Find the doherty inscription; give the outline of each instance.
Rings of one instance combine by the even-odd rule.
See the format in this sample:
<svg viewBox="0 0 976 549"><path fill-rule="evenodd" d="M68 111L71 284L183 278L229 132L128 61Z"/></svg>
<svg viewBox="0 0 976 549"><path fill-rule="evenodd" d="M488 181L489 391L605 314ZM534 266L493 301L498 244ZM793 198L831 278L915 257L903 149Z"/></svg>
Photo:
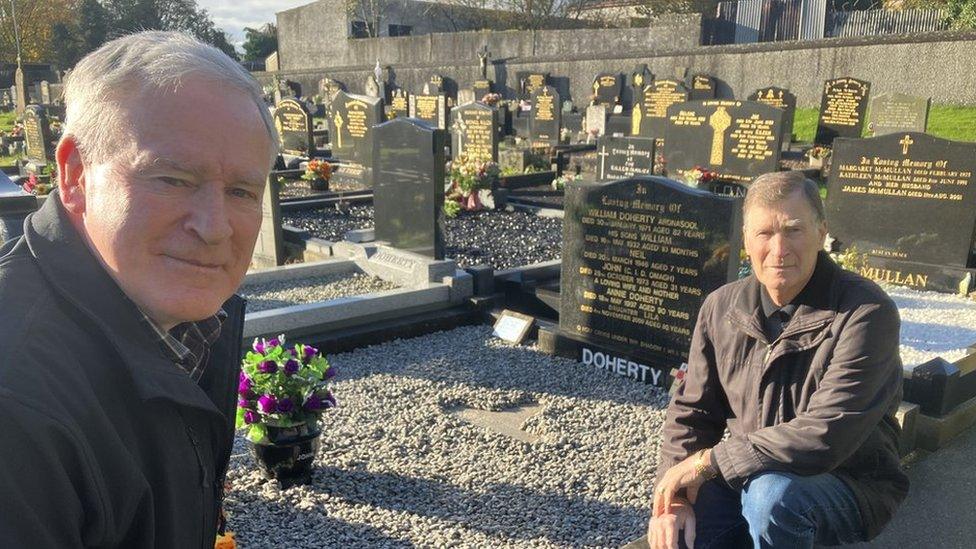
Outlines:
<svg viewBox="0 0 976 549"><path fill-rule="evenodd" d="M574 182L566 186L560 322L560 329L572 336L613 348L627 349L627 354L646 358L651 362L677 366L686 360L692 331L701 303L707 294L736 276L741 238L741 199L720 196L690 188L674 181L658 177L638 177L609 183Z"/></svg>

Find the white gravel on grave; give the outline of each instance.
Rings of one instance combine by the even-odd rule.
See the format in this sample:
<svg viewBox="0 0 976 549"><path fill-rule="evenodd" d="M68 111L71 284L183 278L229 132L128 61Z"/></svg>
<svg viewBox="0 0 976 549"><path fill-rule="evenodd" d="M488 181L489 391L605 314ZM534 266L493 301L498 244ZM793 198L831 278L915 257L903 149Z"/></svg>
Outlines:
<svg viewBox="0 0 976 549"><path fill-rule="evenodd" d="M883 285L884 290L892 297L899 309L901 319L900 350L903 365L907 367L920 364L940 356L951 363L967 355L967 346L976 344L976 300L965 296L932 292L925 292L893 285Z"/></svg>
<svg viewBox="0 0 976 549"><path fill-rule="evenodd" d="M232 484L225 503L240 547L619 547L645 532L667 393L566 359L545 355L530 347L514 347L491 336L491 326L475 326L379 345L328 357L341 370L334 390L341 405L328 415L311 485L283 490L260 474L239 432L228 477ZM901 352L905 365L921 363L938 355L951 361L964 356L966 347L976 342L976 301L964 297L885 286L899 308L902 321ZM449 411L461 406L497 411L531 403L541 406L541 412L527 421L522 428L540 437L535 443L521 442L468 423Z"/></svg>
<svg viewBox="0 0 976 549"><path fill-rule="evenodd" d="M247 312L254 312L300 304L323 301L356 295L362 295L374 292L396 289L398 285L380 278L362 273L350 273L309 277L296 280L277 281L258 284L246 284L240 288L240 294L247 299Z"/></svg>
<svg viewBox="0 0 976 549"><path fill-rule="evenodd" d="M239 432L228 477L233 486L226 499L231 525L240 547L619 547L645 532L658 449L658 438L668 397L663 391L565 359L550 357L530 348L512 346L491 336L491 326L475 326L379 345L329 357L340 373L334 390L340 405L328 415L311 485L282 490L261 476ZM460 405L494 411L534 402L543 408L522 427L541 438L531 444L472 425L448 411Z"/></svg>

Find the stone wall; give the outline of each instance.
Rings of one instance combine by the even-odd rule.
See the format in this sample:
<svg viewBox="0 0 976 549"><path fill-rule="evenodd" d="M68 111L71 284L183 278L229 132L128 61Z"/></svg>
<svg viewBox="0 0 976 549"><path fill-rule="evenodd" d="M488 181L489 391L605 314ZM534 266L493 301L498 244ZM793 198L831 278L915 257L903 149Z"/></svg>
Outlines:
<svg viewBox="0 0 976 549"><path fill-rule="evenodd" d="M745 97L756 88L773 85L789 88L797 95L799 107L818 107L823 80L850 75L873 83L872 93L897 92L932 98L934 103L976 104L976 32L943 32L909 36L883 36L721 46L698 46L701 19L684 17L643 29L476 32L435 34L413 37L346 40L347 48L341 56L308 56L301 64L288 57L279 13L279 37L283 53L282 76L302 82L304 89L314 90L317 80L326 74L345 83L354 92L362 92L365 78L377 60L393 67L397 84L416 92L434 71L454 78L463 89L479 76L477 50L487 42L492 55L494 79L511 95L516 85L515 72L525 70L545 70L557 77L557 85L578 104L587 102L593 75L603 71L620 71L628 76L636 63L646 63L657 77L671 77L685 72L704 71L720 79L720 96ZM269 73L256 73L261 80L270 81Z"/></svg>

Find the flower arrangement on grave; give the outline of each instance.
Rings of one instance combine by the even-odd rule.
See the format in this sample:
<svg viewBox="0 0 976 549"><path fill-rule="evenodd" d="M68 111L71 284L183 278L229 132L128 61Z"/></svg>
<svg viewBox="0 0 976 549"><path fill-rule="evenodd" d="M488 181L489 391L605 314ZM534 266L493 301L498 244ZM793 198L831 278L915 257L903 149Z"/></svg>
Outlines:
<svg viewBox="0 0 976 549"><path fill-rule="evenodd" d="M663 153L659 152L655 152L655 160L652 172L655 175L666 175L666 162Z"/></svg>
<svg viewBox="0 0 976 549"><path fill-rule="evenodd" d="M311 159L306 165L305 171L301 178L309 182L312 189L317 190L328 190L328 185L332 172L332 166L328 161L317 159Z"/></svg>
<svg viewBox="0 0 976 549"><path fill-rule="evenodd" d="M502 98L501 94L495 93L487 93L481 98L480 102L486 105L491 106L495 106L500 102Z"/></svg>
<svg viewBox="0 0 976 549"><path fill-rule="evenodd" d="M818 145L808 150L806 154L808 162L811 168L820 168L822 169L829 160L832 154L831 148L826 146Z"/></svg>
<svg viewBox="0 0 976 549"><path fill-rule="evenodd" d="M860 273L863 268L867 266L867 256L859 251L856 246L850 246L842 252L832 252L828 251L829 256L842 268L853 272Z"/></svg>
<svg viewBox="0 0 976 549"><path fill-rule="evenodd" d="M338 404L328 385L338 372L317 349L311 346L299 343L286 348L284 335L269 339L255 339L251 349L243 359L238 390L239 398L236 422L238 428L247 427L247 439L255 443L265 443L269 441L269 427L287 428L305 425L316 428L322 413Z"/></svg>
<svg viewBox="0 0 976 549"><path fill-rule="evenodd" d="M446 205L448 201L455 201L462 211L479 211L483 206L478 195L480 190L490 190L493 184L498 178L501 172L498 164L490 161L479 161L468 157L465 153L461 153L454 161L448 163L448 169L450 185L445 197L445 215L449 209Z"/></svg>
<svg viewBox="0 0 976 549"><path fill-rule="evenodd" d="M24 191L35 196L45 196L49 194L53 188L51 184L49 183L42 182L36 173L29 173L27 181L22 184L21 186Z"/></svg>
<svg viewBox="0 0 976 549"><path fill-rule="evenodd" d="M554 179L551 183L552 188L555 190L564 190L567 183L582 180L582 175L578 174L568 175L570 174L566 174L561 176Z"/></svg>
<svg viewBox="0 0 976 549"><path fill-rule="evenodd" d="M696 166L689 170L678 170L677 173L680 179L678 180L689 186L696 187L700 185L712 182L716 180L717 176L716 172L707 169L700 166Z"/></svg>
<svg viewBox="0 0 976 549"><path fill-rule="evenodd" d="M560 143L566 144L570 143L573 135L573 132L568 128L564 127L560 129L560 134L559 139Z"/></svg>
<svg viewBox="0 0 976 549"><path fill-rule="evenodd" d="M590 128L587 132L587 143L592 143L596 141L599 136L599 128Z"/></svg>

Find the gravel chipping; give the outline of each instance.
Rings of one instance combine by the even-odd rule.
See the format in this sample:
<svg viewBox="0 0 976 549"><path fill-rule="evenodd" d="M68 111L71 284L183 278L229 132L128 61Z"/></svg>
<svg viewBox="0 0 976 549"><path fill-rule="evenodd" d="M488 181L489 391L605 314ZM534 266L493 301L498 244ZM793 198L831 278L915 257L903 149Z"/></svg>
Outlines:
<svg viewBox="0 0 976 549"><path fill-rule="evenodd" d="M512 346L491 336L491 327L475 326L384 344L328 357L341 372L334 390L341 406L326 416L322 446L316 458L312 485L283 490L260 475L243 439L238 435L228 477L232 484L225 503L240 547L619 547L645 532L656 460L658 436L668 398L663 391L565 359L547 356L529 348ZM523 429L540 437L535 443L522 442L468 423L449 411L461 406L494 411L534 403L542 407L541 412L524 423Z"/></svg>
<svg viewBox="0 0 976 549"><path fill-rule="evenodd" d="M453 219L446 220L445 233L445 255L456 260L461 268L485 263L496 269L506 269L559 259L562 239L562 219L538 216L521 210L508 211L487 211L464 213ZM283 213L284 223L306 230L320 238L332 241L340 240L348 230L373 227L373 206L358 206L352 208L347 216L331 208Z"/></svg>
<svg viewBox="0 0 976 549"><path fill-rule="evenodd" d="M920 364L939 356L951 363L967 355L967 347L976 343L976 300L958 295L919 291L909 288L891 285L882 285L886 292L892 297L899 309L901 320L901 337L900 353L904 365L908 366Z"/></svg>
<svg viewBox="0 0 976 549"><path fill-rule="evenodd" d="M400 288L395 283L362 273L349 273L310 277L294 280L277 281L260 284L245 284L241 289L240 294L247 299L247 312L254 312L285 307L298 304L310 303L350 296Z"/></svg>

